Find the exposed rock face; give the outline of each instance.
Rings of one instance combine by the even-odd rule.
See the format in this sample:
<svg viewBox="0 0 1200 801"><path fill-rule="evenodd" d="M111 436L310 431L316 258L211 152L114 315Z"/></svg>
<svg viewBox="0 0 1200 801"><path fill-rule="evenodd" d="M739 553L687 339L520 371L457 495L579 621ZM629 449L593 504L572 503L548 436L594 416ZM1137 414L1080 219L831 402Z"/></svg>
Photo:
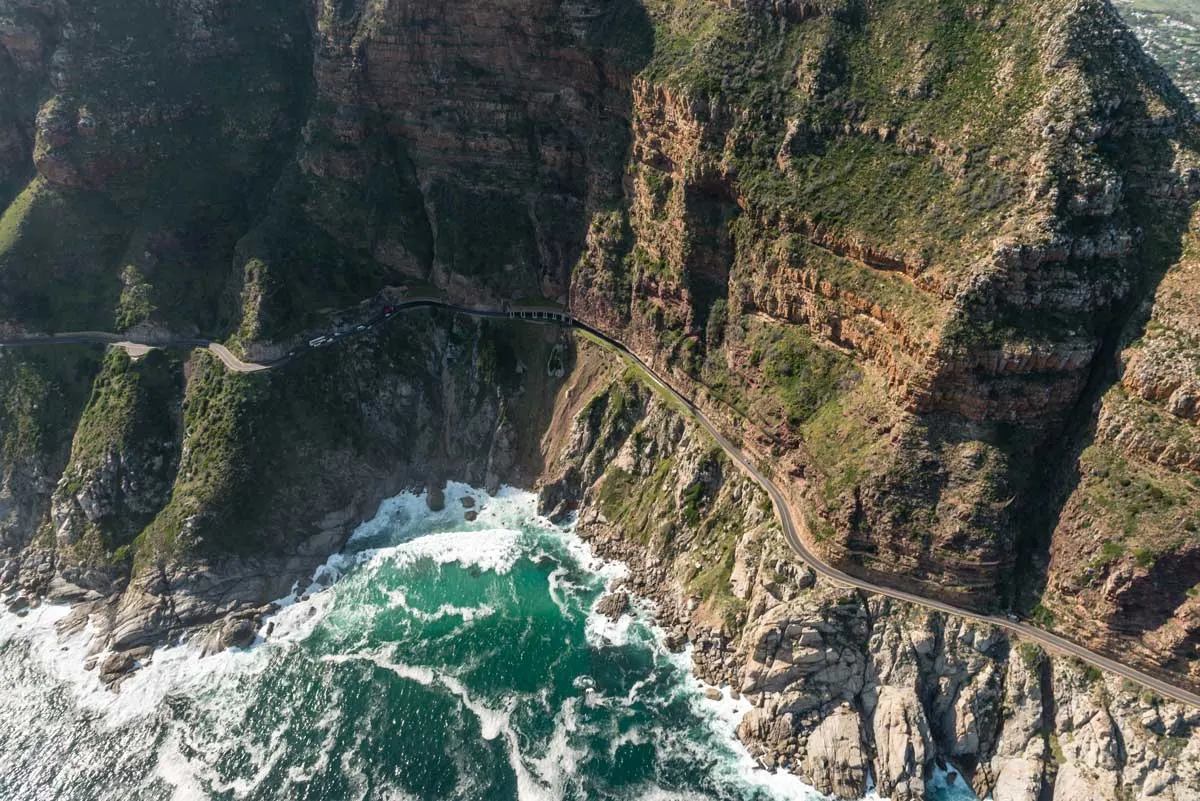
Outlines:
<svg viewBox="0 0 1200 801"><path fill-rule="evenodd" d="M794 498L807 509L815 547L847 571L976 607L1034 609L1043 580L1064 625L1122 651L1185 673L1195 658L1190 593L1199 576L1188 525L1123 520L1132 498L1101 509L1108 529L1130 529L1127 563L1137 547L1173 552L1150 581L1114 577L1105 602L1074 591L1105 580L1080 553L1096 553L1096 534L1073 535L1073 479L1093 469L1071 449L1091 431L1147 455L1156 470L1191 472L1197 448L1189 348L1197 321L1165 308L1196 306L1186 283L1190 209L1200 195L1195 113L1146 58L1106 2L1074 1L921 8L914 4L818 4L819 12L794 17L775 6L713 7L673 17L670 3L653 12L660 40L690 42L691 61L657 54L633 84L633 145L625 206L593 215L584 254L573 276L571 303L577 315L618 336L663 370L790 484ZM1127 358L1122 388L1095 417L1093 402L1109 380L1119 342L1138 336L1135 309L1155 295L1155 322L1174 314L1170 337L1150 332ZM1127 393L1141 393L1181 422L1163 427L1124 407ZM1193 483L1186 478L1162 487L1190 520L1198 514ZM958 82L976 57L989 90L976 96ZM748 46L730 53L709 30L735 31ZM970 36L979 50L955 55L945 48ZM1157 580L1170 583L1168 598L1148 591ZM777 65L754 54L788 52ZM805 44L791 51L781 29ZM1059 595L1079 602L1060 613Z"/></svg>
<svg viewBox="0 0 1200 801"><path fill-rule="evenodd" d="M534 298L567 301L577 316L615 334L687 390L760 463L771 466L806 515L814 546L847 570L979 607L1037 610L1039 620L1178 675L1197 675L1197 423L1194 206L1200 194L1196 116L1102 0L718 2L699 0L336 1L131 0L115 4L0 0L0 331L122 329L224 338L249 353L281 355L405 287L479 305ZM137 370L76 353L59 360L1 354L0 583L88 602L123 646L154 642L276 595L387 494L452 474L488 487L536 473L531 446L548 421L544 391L567 371L540 343L435 316L368 344L315 352L266 377L227 376L204 357ZM854 707L869 760L876 740L932 743L877 763L879 783L918 793L917 755L991 754L999 745L982 711L930 706L998 658L986 649ZM871 694L862 648L776 641L764 630L762 658L748 661L735 682L765 694L803 679ZM617 458L631 477L671 449L644 453L617 438L598 445L545 493L547 511L570 509ZM696 452L694 470L663 490L688 521L709 515L728 476L719 457ZM689 580L737 587L711 614L725 621L757 603L755 579L735 551L718 555L738 568ZM857 771L842 724L823 735L840 770ZM867 606L846 605L835 626L877 628ZM817 608L783 609L772 626L812 620ZM1025 768L1004 767L1006 780L1022 786Z"/></svg>
<svg viewBox="0 0 1200 801"><path fill-rule="evenodd" d="M435 325L424 312L352 345L353 359L340 354L255 376L230 375L209 355L193 357L186 387L169 383L179 367L160 354L144 363L131 365L123 353L110 355L79 429L71 459L55 492L23 499L49 515L41 536L6 563L5 583L58 599L82 602L98 634L93 647L121 652L173 641L190 630L245 613L285 595L342 544L358 522L371 516L381 498L422 486L430 472L482 484L489 480L530 484L541 468L536 439L558 381L546 370L559 336L558 331L440 316ZM244 641L245 630L220 623L206 646L211 649Z"/></svg>
<svg viewBox="0 0 1200 801"><path fill-rule="evenodd" d="M621 590L610 591L601 598L597 605L597 612L612 620L617 620L629 610L630 600L628 593Z"/></svg>
<svg viewBox="0 0 1200 801"><path fill-rule="evenodd" d="M1200 414L1200 245L1200 217L1193 217L1179 259L1160 284L1143 329L1120 354L1120 380L1101 399L1093 442L1078 456L1079 482L1073 489L1055 530L1051 548L1050 581L1045 603L1059 626L1100 646L1114 647L1133 639L1141 653L1165 667L1199 678L1200 606L1194 592L1200 557Z"/></svg>
<svg viewBox="0 0 1200 801"><path fill-rule="evenodd" d="M657 600L661 624L693 643L696 670L706 681L731 684L754 704L739 726L739 736L765 765L793 771L822 792L845 798L861 798L869 774L884 797L922 800L930 770L940 760L980 795L1006 801L1045 799L1196 798L1200 788L1195 752L1200 748L1200 712L1164 701L1073 661L1050 656L995 629L836 587L797 563L783 544L759 491L721 458L714 459L705 436L663 402L620 377L581 406L562 458L554 463L541 497L546 504L561 496L564 481L581 487L579 531L602 553L624 560L632 568L628 587ZM706 488L697 497L685 491L699 483ZM687 498L700 497L692 514Z"/></svg>

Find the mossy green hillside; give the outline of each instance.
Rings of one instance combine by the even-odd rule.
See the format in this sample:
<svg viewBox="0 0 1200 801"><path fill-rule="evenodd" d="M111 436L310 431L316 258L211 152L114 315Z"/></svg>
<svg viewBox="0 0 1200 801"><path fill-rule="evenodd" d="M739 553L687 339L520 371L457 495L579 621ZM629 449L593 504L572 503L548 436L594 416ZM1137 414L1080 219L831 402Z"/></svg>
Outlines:
<svg viewBox="0 0 1200 801"><path fill-rule="evenodd" d="M449 464L461 475L483 484L493 430L504 425L517 432L533 429L553 397L554 381L547 367L562 354L545 340L549 329L506 322L483 322L440 312L413 312L372 334L344 342L337 348L317 349L275 370L251 374L231 373L209 353L197 350L182 404L183 427L181 456L170 502L147 527L138 544L139 564L175 558L210 558L222 554L287 553L318 532L321 516L364 501L378 482L380 493L418 486ZM537 436L519 437L510 446L514 465L529 465L539 460Z"/></svg>
<svg viewBox="0 0 1200 801"><path fill-rule="evenodd" d="M721 334L724 348L711 350L697 372L700 379L716 396L743 414L771 429L783 426L798 428L822 407L855 385L862 376L849 355L831 346L818 343L806 327L757 317L743 316L728 322Z"/></svg>
<svg viewBox="0 0 1200 801"><path fill-rule="evenodd" d="M1039 102L1046 83L1036 50L1040 36L1031 4L897 1L862 9L855 4L828 3L811 19L781 27L769 14L712 3L680 3L658 0L647 5L658 31L656 53L642 75L700 99L710 107L742 109L731 153L738 189L752 211L799 215L847 236L859 236L897 252L908 252L947 269L957 268L966 247L991 237L1009 210L1022 202L1013 173L1028 149L1025 134L1012 124ZM895 140L902 129L921 137L919 143Z"/></svg>
<svg viewBox="0 0 1200 801"><path fill-rule="evenodd" d="M171 486L179 453L180 400L183 388L182 364L161 351L153 351L135 362L119 348L108 352L92 387L91 396L75 430L70 460L64 472L66 480L59 490L71 497L82 491L92 491L96 481L105 500L105 511L99 519L87 520L73 550L76 557L88 562L123 562L131 550L131 543L166 501L165 491ZM124 497L126 489L134 488L135 498Z"/></svg>
<svg viewBox="0 0 1200 801"><path fill-rule="evenodd" d="M92 381L100 365L100 349L86 346L68 346L51 349L0 350L0 459L6 467L22 461L41 458L64 459L72 434L87 402Z"/></svg>
<svg viewBox="0 0 1200 801"><path fill-rule="evenodd" d="M40 173L9 205L0 223L0 316L32 330L112 329L153 319L181 328L196 326L209 331L229 322L237 310L227 293L236 242L249 228L291 148L308 92L308 27L302 9L278 1L241 7L205 20L207 38L197 34L197 22L182 5L136 0L129 3L71 7L72 35L63 39L54 86L43 89L37 145L32 157Z"/></svg>
<svg viewBox="0 0 1200 801"><path fill-rule="evenodd" d="M136 362L122 350L113 348L105 356L101 370L92 385L91 397L75 431L72 455L72 464L88 470L97 468L109 448L120 450L149 438L172 437L178 410L173 408L182 388L182 366L163 351L153 350Z"/></svg>
<svg viewBox="0 0 1200 801"><path fill-rule="evenodd" d="M676 419L677 410L656 397L647 403L647 388L636 375L625 374L595 396L581 414L597 432L598 453L622 445L633 448L637 465L634 470L609 463L597 485L596 503L605 521L619 530L623 538L637 542L661 557L681 555L675 567L685 588L733 628L744 613L744 602L733 594L730 581L738 541L745 532L745 512L765 500L765 495L751 490L752 500L733 501L730 488L744 481L727 458L715 445L700 453L690 453L694 443L680 453L678 443L665 440L664 419Z"/></svg>
<svg viewBox="0 0 1200 801"><path fill-rule="evenodd" d="M110 268L123 244L124 216L105 195L93 191L58 189L37 178L0 215L0 316L39 331L108 329L120 289Z"/></svg>
<svg viewBox="0 0 1200 801"><path fill-rule="evenodd" d="M1078 568L1096 570L1128 557L1139 567L1150 568L1161 554L1200 548L1200 475L1175 471L1142 461L1108 444L1095 444L1084 451L1080 458L1081 480L1077 500L1079 505L1073 524L1096 544L1091 563Z"/></svg>

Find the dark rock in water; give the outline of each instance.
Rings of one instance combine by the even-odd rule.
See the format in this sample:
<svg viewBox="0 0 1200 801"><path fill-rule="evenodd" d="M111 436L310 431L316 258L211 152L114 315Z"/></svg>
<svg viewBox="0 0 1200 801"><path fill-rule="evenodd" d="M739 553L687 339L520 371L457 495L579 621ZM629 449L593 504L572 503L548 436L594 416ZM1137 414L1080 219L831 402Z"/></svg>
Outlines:
<svg viewBox="0 0 1200 801"><path fill-rule="evenodd" d="M577 510L579 505L579 490L577 484L578 477L573 469L568 471L567 476L561 480L544 485L538 494L538 513L546 517L555 523L560 523L567 519L571 513Z"/></svg>
<svg viewBox="0 0 1200 801"><path fill-rule="evenodd" d="M614 621L618 619L628 611L630 606L630 601L629 594L623 590L618 590L609 593L602 597L597 606L597 612Z"/></svg>
<svg viewBox="0 0 1200 801"><path fill-rule="evenodd" d="M17 613L23 612L29 608L31 604L29 596L19 595L9 601L7 605L10 612Z"/></svg>
<svg viewBox="0 0 1200 801"><path fill-rule="evenodd" d="M443 484L439 481L430 480L427 486L427 492L426 497L427 505L430 510L435 512L442 511L445 507L445 496Z"/></svg>
<svg viewBox="0 0 1200 801"><path fill-rule="evenodd" d="M958 778L958 774L952 771L947 773L946 778L946 782L948 786L953 787L956 783Z"/></svg>
<svg viewBox="0 0 1200 801"><path fill-rule="evenodd" d="M126 651L113 653L104 658L100 665L100 680L106 684L112 684L116 683L140 667L139 662L149 657L152 652L152 647L144 646Z"/></svg>
<svg viewBox="0 0 1200 801"><path fill-rule="evenodd" d="M468 510L464 516L466 521L471 522L476 520L478 516L477 512L473 510Z"/></svg>
<svg viewBox="0 0 1200 801"><path fill-rule="evenodd" d="M683 651L686 644L686 638L681 632L675 631L670 631L666 636L664 642L669 651L673 653L678 653Z"/></svg>
<svg viewBox="0 0 1200 801"><path fill-rule="evenodd" d="M471 509L475 506L476 502L473 496L468 495L461 497L460 501L463 507L467 509Z"/></svg>
<svg viewBox="0 0 1200 801"><path fill-rule="evenodd" d="M221 639L221 645L225 648L244 648L253 643L257 635L257 623L252 619L241 619L227 622L222 628Z"/></svg>

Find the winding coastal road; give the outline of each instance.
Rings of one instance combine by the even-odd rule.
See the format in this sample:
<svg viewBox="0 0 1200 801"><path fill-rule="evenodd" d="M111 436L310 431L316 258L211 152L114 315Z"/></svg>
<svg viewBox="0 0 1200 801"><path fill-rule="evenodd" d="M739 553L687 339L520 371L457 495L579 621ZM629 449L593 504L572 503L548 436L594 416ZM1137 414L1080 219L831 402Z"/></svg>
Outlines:
<svg viewBox="0 0 1200 801"><path fill-rule="evenodd" d="M403 311L425 308L436 308L482 318L516 319L566 325L584 331L601 344L637 366L661 392L677 401L743 471L764 489L771 498L789 547L819 575L838 584L967 619L993 625L1057 652L1077 658L1096 667L1142 685L1164 697L1200 708L1200 695L1084 647L1048 631L1005 616L982 614L939 601L856 578L826 563L805 544L803 520L771 478L758 469L735 444L725 437L701 410L619 340L563 312L541 308L477 309L455 305L436 298L412 298L389 307L391 311L364 324L362 330L341 331L317 345L302 346L280 359L268 362L245 362L216 341L191 338L157 338L152 341L132 341L128 336L101 332L76 332L0 339L0 348L76 344L103 344L124 349L134 357L156 348L204 348L217 357L231 372L254 373L278 367L310 349L327 346L367 331Z"/></svg>
<svg viewBox="0 0 1200 801"><path fill-rule="evenodd" d="M214 354L231 372L252 373L270 369L283 361L268 363L244 362L220 343L202 339L168 338L143 341L131 341L127 336L101 332L85 332L37 335L0 339L0 347L18 347L58 345L102 344L122 349L134 357L139 357L154 349L171 348L203 348Z"/></svg>

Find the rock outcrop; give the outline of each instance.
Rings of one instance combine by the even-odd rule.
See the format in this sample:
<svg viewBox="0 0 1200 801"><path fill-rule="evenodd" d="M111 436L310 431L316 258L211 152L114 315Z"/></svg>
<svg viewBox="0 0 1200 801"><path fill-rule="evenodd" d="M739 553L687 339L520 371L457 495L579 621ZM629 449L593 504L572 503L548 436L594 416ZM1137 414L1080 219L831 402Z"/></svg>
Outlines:
<svg viewBox="0 0 1200 801"><path fill-rule="evenodd" d="M493 488L539 474L533 443L550 427L548 454L588 453L544 490L547 511L616 504L670 458L646 504L673 499L662 520L684 520L673 548L702 564L684 583L712 601L703 614L720 630L756 610L745 663L720 668L745 693L787 696L798 682L851 704L811 756L801 744L836 708L785 708L793 734L763 728L764 756L808 768L842 793L860 785L859 761L898 793L919 793L918 760L974 758L976 781L1044 787L1053 771L1033 738L1005 740L986 710L1009 690L1003 644L948 622L920 624L936 643L969 639L950 660L880 684L874 675L908 650L868 600L836 601L780 555L775 578L755 559L769 539L727 540L728 531L687 532L743 502L719 497L734 481L718 452L672 456L683 423L651 449L629 445L609 417L634 425L647 397L635 381L587 413L600 438L554 430L549 392L570 371L556 338L425 314L324 350L305 346L315 332L346 331L401 295L432 294L475 305L554 302L621 339L680 386L780 482L805 515L817 549L845 570L982 609L1013 609L1184 681L1199 681L1195 210L1200 184L1196 114L1104 0L820 0L725 3L706 0L409 0L224 3L217 0L134 0L101 4L0 0L0 332L117 330L222 340L248 354L305 353L270 375L228 375L204 354L131 364L82 349L0 354L0 587L88 603L110 645L138 649L260 605L284 590L388 494L455 476ZM655 530L661 523L617 504L608 515L625 529Z"/></svg>
<svg viewBox="0 0 1200 801"><path fill-rule="evenodd" d="M659 620L676 640L691 640L696 671L706 681L730 685L753 703L737 734L764 766L793 772L825 794L858 799L872 781L884 798L922 800L934 769L1000 801L1145 798L1190 799L1200 794L1196 755L1200 746L1200 712L1160 698L1070 659L1051 656L996 629L835 586L799 564L783 544L762 493L713 451L705 435L664 401L617 374L579 412L561 458L554 462L541 498L548 508L559 503L566 482L578 487L579 531L599 552L622 560L631 568L627 586L656 601Z"/></svg>
<svg viewBox="0 0 1200 801"><path fill-rule="evenodd" d="M20 498L42 516L38 536L0 561L6 586L25 594L79 603L78 620L92 619L95 650L123 652L172 642L198 628L217 624L207 648L243 641L245 632L229 623L286 594L343 544L356 525L373 514L380 500L404 489L422 489L429 478L453 475L482 486L493 481L530 485L542 466L536 442L559 381L549 369L553 358L562 359L558 330L473 320L425 312L397 322L384 332L357 340L344 352L297 363L268 374L232 375L208 354L191 357L184 382L179 363L160 353L134 364L120 351L109 355L82 417L62 480Z"/></svg>

